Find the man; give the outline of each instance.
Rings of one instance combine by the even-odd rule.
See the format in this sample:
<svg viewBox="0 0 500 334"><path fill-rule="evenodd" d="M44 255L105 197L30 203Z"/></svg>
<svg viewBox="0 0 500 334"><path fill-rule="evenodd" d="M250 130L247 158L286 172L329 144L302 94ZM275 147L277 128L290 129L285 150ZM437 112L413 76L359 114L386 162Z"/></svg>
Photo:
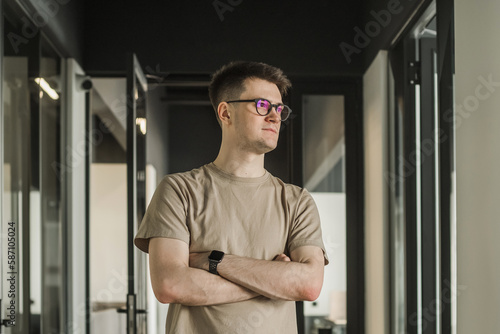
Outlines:
<svg viewBox="0 0 500 334"><path fill-rule="evenodd" d="M163 303L170 303L167 319L167 333L297 333L294 301L317 299L322 286L324 265L328 263L322 240L319 217L314 201L306 190L285 183L264 170L264 154L276 148L281 124L292 111L282 103L282 98L291 84L281 70L265 64L252 62L233 62L223 67L214 74L209 88L210 98L222 129L222 141L219 153L214 162L192 171L166 176L159 185L148 208L135 240L136 246L149 254L152 287L158 300Z"/></svg>

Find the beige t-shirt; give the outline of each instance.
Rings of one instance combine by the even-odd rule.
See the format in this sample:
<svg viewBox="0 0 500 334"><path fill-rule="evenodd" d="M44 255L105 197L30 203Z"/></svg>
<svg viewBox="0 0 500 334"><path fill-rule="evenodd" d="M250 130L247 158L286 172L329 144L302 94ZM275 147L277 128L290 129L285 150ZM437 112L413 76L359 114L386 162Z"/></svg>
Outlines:
<svg viewBox="0 0 500 334"><path fill-rule="evenodd" d="M174 174L165 176L155 192L135 239L135 245L144 252L148 252L149 239L153 237L162 237L179 239L187 243L191 252L204 252L219 250L229 254L267 260L272 260L277 254L284 253L288 255L297 247L308 245L320 247L323 251L326 265L328 261L322 239L319 216L316 206L310 194L304 189L288 184L266 172L264 176L256 178L243 178L234 176L221 170L212 163L188 172ZM245 301L213 306L186 306L178 304L170 304L167 317L166 334L180 333L297 333L296 325L295 302L291 301L271 300L263 296Z"/></svg>

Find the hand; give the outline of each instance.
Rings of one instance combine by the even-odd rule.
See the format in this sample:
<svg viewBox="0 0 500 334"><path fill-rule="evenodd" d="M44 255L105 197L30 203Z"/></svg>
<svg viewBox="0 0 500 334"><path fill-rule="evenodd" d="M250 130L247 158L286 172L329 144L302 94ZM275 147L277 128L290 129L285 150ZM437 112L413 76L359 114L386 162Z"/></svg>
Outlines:
<svg viewBox="0 0 500 334"><path fill-rule="evenodd" d="M204 270L209 271L209 262L208 257L210 254L210 252L203 252L199 253L190 253L189 256L189 267L194 268L200 269Z"/></svg>
<svg viewBox="0 0 500 334"><path fill-rule="evenodd" d="M273 260L274 261L290 262L291 260L287 255L283 254L278 254L278 256L277 254Z"/></svg>

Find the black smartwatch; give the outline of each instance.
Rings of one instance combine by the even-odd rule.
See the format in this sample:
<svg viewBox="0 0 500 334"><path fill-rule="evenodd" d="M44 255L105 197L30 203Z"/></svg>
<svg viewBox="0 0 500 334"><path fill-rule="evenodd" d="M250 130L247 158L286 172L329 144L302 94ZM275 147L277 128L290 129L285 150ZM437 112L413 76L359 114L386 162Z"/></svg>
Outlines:
<svg viewBox="0 0 500 334"><path fill-rule="evenodd" d="M213 250L210 254L208 258L209 260L209 272L213 274L218 275L217 268L218 264L222 261L223 258L225 253L221 251Z"/></svg>

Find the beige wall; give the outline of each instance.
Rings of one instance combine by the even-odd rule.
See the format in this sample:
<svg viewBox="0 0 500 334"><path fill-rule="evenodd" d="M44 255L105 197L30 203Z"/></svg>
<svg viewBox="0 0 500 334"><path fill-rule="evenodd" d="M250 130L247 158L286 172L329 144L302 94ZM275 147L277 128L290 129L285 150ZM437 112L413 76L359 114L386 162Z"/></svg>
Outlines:
<svg viewBox="0 0 500 334"><path fill-rule="evenodd" d="M127 168L126 164L114 164L95 163L91 164L90 189L90 277L91 281L90 294L91 302L126 302L127 288L127 237Z"/></svg>
<svg viewBox="0 0 500 334"><path fill-rule="evenodd" d="M365 179L365 257L366 275L365 279L366 317L366 334L384 334L389 333L390 326L389 319L389 291L389 276L390 272L388 250L389 246L388 199L387 185L384 180L384 172L388 166L388 129L387 72L387 51L381 51L365 74L363 80L364 114Z"/></svg>
<svg viewBox="0 0 500 334"><path fill-rule="evenodd" d="M457 333L498 333L500 326L500 222L500 41L499 37L500 27L500 1L479 0L481 1L455 0L456 99L456 118L457 212ZM497 84L484 84L490 80Z"/></svg>

